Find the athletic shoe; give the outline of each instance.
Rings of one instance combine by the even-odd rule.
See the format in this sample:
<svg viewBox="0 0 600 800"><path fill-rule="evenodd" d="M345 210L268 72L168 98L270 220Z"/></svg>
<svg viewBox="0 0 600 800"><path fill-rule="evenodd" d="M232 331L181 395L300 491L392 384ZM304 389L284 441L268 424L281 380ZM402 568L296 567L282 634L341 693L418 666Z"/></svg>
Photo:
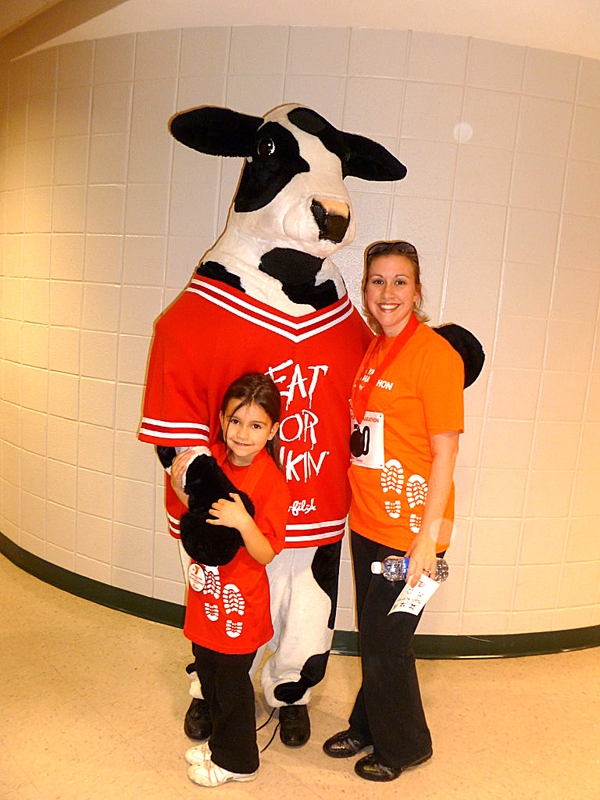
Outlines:
<svg viewBox="0 0 600 800"><path fill-rule="evenodd" d="M209 758L201 764L190 766L188 772L188 776L192 782L198 785L210 788L216 787L230 781L245 782L256 779L257 771L250 773L236 773L225 769L217 765Z"/></svg>
<svg viewBox="0 0 600 800"><path fill-rule="evenodd" d="M211 758L211 753L208 742L207 740L201 744L187 750L185 754L185 760L190 765L198 765L203 763Z"/></svg>

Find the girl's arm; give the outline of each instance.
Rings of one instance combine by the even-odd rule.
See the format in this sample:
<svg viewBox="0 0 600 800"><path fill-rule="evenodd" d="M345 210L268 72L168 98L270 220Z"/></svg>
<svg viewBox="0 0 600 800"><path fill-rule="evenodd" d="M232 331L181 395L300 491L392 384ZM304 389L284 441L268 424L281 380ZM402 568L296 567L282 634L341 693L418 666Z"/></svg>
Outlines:
<svg viewBox="0 0 600 800"><path fill-rule="evenodd" d="M444 521L443 516L451 490L456 459L458 453L459 431L452 431L444 433L432 435L430 439L433 458L420 532L413 541L407 552L410 559L406 582L415 587L424 569L428 571L435 577L436 559L436 544L441 526Z"/></svg>
<svg viewBox="0 0 600 800"><path fill-rule="evenodd" d="M231 493L231 501L224 499L219 500L212 505L210 512L212 516L207 519L208 524L219 524L229 527L238 529L243 539L248 553L259 563L265 565L271 562L276 554L268 540L257 526L252 517L248 514L242 501L238 494Z"/></svg>

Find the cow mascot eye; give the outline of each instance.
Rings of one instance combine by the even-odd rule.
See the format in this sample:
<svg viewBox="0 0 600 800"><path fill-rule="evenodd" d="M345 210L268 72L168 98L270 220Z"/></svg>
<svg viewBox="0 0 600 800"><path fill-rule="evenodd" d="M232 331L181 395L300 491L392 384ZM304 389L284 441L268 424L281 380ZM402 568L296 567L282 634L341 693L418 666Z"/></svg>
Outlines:
<svg viewBox="0 0 600 800"><path fill-rule="evenodd" d="M261 138L257 144L257 155L267 157L272 155L275 151L276 147L273 139L269 138Z"/></svg>

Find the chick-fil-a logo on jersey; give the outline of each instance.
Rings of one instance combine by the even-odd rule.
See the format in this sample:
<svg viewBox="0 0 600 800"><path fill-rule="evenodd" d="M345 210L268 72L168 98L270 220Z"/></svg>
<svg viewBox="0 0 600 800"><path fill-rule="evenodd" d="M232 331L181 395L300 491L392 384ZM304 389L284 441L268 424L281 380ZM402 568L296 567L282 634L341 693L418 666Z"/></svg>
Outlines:
<svg viewBox="0 0 600 800"><path fill-rule="evenodd" d="M314 395L322 385L322 379L330 368L326 365L302 366L290 359L276 366L269 368L266 372L278 386L286 413L293 406L294 411L283 417L280 424L279 433L282 444L280 451L281 461L287 480L305 483L313 476L319 475L324 462L329 454L329 450L320 450L318 446L318 432L319 418L312 408ZM295 514L308 513L308 509L297 506Z"/></svg>

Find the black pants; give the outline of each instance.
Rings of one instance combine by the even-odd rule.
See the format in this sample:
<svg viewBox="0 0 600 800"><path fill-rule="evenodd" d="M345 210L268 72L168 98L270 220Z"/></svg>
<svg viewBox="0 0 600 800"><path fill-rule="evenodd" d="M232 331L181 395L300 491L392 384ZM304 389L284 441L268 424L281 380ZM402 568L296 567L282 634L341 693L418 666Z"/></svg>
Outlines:
<svg viewBox="0 0 600 800"><path fill-rule="evenodd" d="M209 705L212 727L212 732L209 743L214 763L230 771L238 773L251 773L257 770L259 765L259 758L256 735L254 692L249 673L256 652L245 654L222 654L193 643L195 666L202 688L203 695Z"/></svg>
<svg viewBox="0 0 600 800"><path fill-rule="evenodd" d="M395 768L401 768L431 752L431 737L424 714L411 642L422 613L417 616L405 612L387 613L404 587L406 582L392 582L379 575L371 574L371 562L383 560L389 554L404 555L403 551L398 551L369 540L353 531L351 535L351 543L356 590L362 673L362 683L349 719L350 729L366 742L373 744L375 753L383 763Z"/></svg>

